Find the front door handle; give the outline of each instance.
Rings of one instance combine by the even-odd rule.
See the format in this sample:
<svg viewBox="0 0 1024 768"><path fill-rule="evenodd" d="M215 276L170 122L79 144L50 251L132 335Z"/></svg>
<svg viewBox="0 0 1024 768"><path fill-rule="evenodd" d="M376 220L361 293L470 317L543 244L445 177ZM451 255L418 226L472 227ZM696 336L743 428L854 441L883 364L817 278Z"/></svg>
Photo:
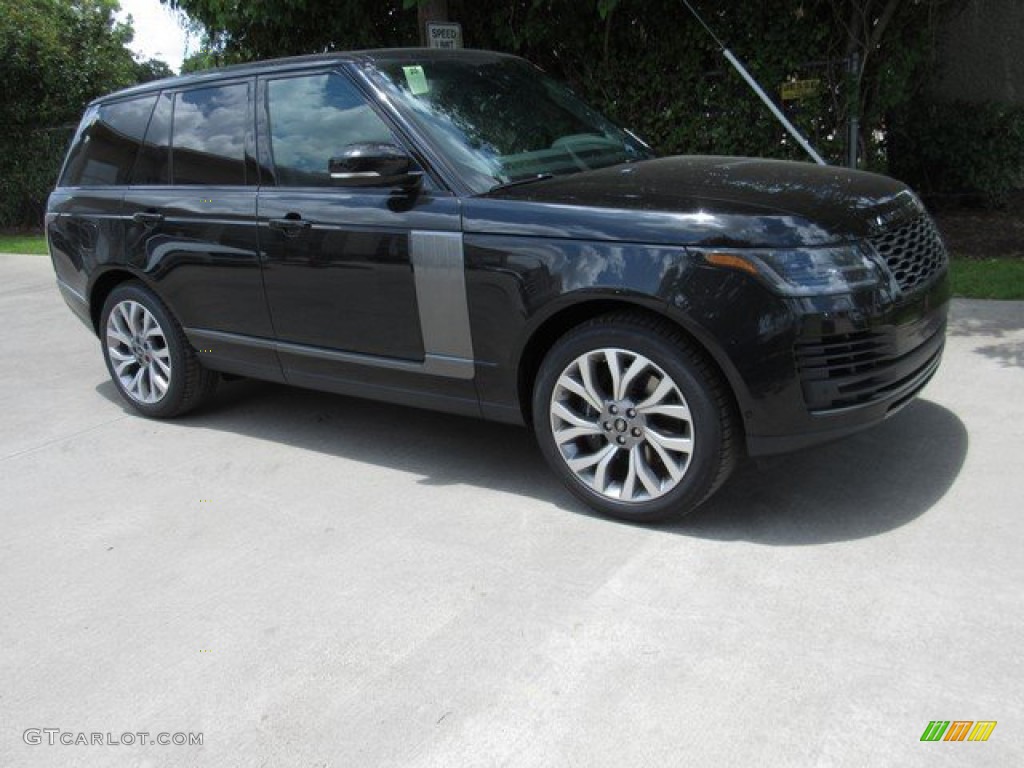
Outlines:
<svg viewBox="0 0 1024 768"><path fill-rule="evenodd" d="M148 227L155 226L163 221L164 217L163 215L155 212L138 212L132 215L132 219L135 223L142 224Z"/></svg>
<svg viewBox="0 0 1024 768"><path fill-rule="evenodd" d="M285 236L292 237L299 235L311 227L311 222L302 219L296 214L290 214L284 218L277 218L269 219L269 225L271 229L275 229L281 231Z"/></svg>

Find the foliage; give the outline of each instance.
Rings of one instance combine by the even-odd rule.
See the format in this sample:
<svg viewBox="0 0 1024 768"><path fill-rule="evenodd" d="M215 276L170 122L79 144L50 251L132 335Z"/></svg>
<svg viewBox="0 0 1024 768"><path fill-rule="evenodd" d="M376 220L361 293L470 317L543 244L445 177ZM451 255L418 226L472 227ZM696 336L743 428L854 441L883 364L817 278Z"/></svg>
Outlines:
<svg viewBox="0 0 1024 768"><path fill-rule="evenodd" d="M648 0L642 3L620 3L607 9L603 22L597 24L594 8L567 0L521 2L501 12L489 11L478 5L465 11L464 26L476 30L483 46L516 52L569 81L605 112L628 125L663 152L703 152L801 157L801 153L782 141L784 131L725 61L711 38L677 0ZM802 71L808 50L821 43L826 29L821 16L787 14L762 3L748 3L749 9L720 8L707 15L710 24L769 90L778 88L784 80ZM803 103L791 117L821 141L827 132L811 124L812 109ZM562 21L557 28L549 22L552 17Z"/></svg>
<svg viewBox="0 0 1024 768"><path fill-rule="evenodd" d="M130 27L117 22L113 16L119 6L112 0L74 0L70 2L55 0L0 0L0 89L0 120L7 124L54 123L73 117L85 102L110 88L126 85L134 81L136 63L125 46L133 38Z"/></svg>
<svg viewBox="0 0 1024 768"><path fill-rule="evenodd" d="M132 41L132 28L113 18L118 8L116 0L0 0L0 125L0 227L40 222L46 197L52 187L67 143L86 103L97 96L142 80L171 74L163 62L136 63L126 45Z"/></svg>
<svg viewBox="0 0 1024 768"><path fill-rule="evenodd" d="M38 226L43 220L46 199L53 187L66 151L73 133L73 125L50 128L28 128L19 126L8 130L0 142L0 225L5 227L28 226Z"/></svg>
<svg viewBox="0 0 1024 768"><path fill-rule="evenodd" d="M417 45L416 13L405 8L402 0L364 0L360 2L336 2L332 0L268 0L261 2L239 2L235 0L160 0L171 7L183 11L205 31L204 50L190 62L191 69L198 69L203 62L219 64L263 58L337 50L391 46Z"/></svg>
<svg viewBox="0 0 1024 768"><path fill-rule="evenodd" d="M462 23L466 45L521 54L558 77L570 81L586 98L666 152L704 152L794 157L803 155L721 55L714 40L678 0L506 0L499 2L448 0L449 15ZM817 97L786 104L792 118L833 161L844 157L845 121L851 109L860 116L866 141L862 155L870 167L885 168L885 146L881 141L886 113L917 90L930 61L936 23L964 0L750 0L727 4L692 0L713 30L777 99L781 83L796 78L822 81ZM428 0L372 0L338 3L328 0L278 0L243 4L230 0L162 0L185 11L205 28L209 49L193 63L199 65L320 51L415 44L416 6ZM847 72L846 58L855 51L860 55L860 67L852 75Z"/></svg>
<svg viewBox="0 0 1024 768"><path fill-rule="evenodd" d="M134 81L138 83L145 83L165 78L174 76L174 72L167 63L157 59L150 59L143 61L137 61L135 64L135 74Z"/></svg>
<svg viewBox="0 0 1024 768"><path fill-rule="evenodd" d="M186 74L225 65L227 62L222 53L212 49L207 40L200 50L185 57L181 66L181 73Z"/></svg>
<svg viewBox="0 0 1024 768"><path fill-rule="evenodd" d="M990 103L942 102L920 99L893 113L890 129L892 136L890 172L909 183L936 204L964 201L990 207L1005 206L1011 192L1024 186L1024 107Z"/></svg>
<svg viewBox="0 0 1024 768"><path fill-rule="evenodd" d="M461 22L467 46L519 53L575 87L588 100L665 152L761 155L805 159L799 149L723 58L716 42L678 0L446 0L450 17ZM861 118L862 166L886 171L889 159L888 137L923 130L910 124L905 104L918 104L933 63L934 32L944 15L963 5L965 0L743 0L731 4L691 0L717 35L777 100L782 83L795 79L820 81L814 97L784 103L788 114L827 158L839 162L845 155L845 120L851 112ZM156 63L135 63L125 48L132 31L112 18L116 0L0 0L0 117L12 152L0 145L0 223L37 216L69 132L33 132L30 128L75 123L87 100L124 85L169 74ZM183 71L260 58L347 49L416 45L418 7L436 0L287 0L161 0L187 13L204 34L204 48L184 62ZM913 170L933 161L925 142L904 142L898 161L907 178L923 183ZM962 170L977 190L988 190L1000 169ZM846 63L850 54L859 54L859 67L851 73ZM997 166L1012 146L998 143ZM991 167L990 156L977 159L978 169ZM15 190L33 190L26 205Z"/></svg>

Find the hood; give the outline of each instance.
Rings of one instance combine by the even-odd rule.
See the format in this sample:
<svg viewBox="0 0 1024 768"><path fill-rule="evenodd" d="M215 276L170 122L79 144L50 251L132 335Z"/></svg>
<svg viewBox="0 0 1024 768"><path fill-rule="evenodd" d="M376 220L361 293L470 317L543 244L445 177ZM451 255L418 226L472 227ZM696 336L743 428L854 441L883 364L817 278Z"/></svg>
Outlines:
<svg viewBox="0 0 1024 768"><path fill-rule="evenodd" d="M498 189L464 201L464 231L471 232L723 247L792 247L825 245L861 239L923 210L914 195L900 182L880 175L806 163L747 158L679 156L626 164Z"/></svg>

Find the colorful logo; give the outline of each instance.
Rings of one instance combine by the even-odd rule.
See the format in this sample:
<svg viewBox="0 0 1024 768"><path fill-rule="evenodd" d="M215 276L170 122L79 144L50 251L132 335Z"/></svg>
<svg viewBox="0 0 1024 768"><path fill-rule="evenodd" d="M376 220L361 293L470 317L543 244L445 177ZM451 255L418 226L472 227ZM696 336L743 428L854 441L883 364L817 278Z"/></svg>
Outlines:
<svg viewBox="0 0 1024 768"><path fill-rule="evenodd" d="M922 741L987 741L998 721L930 721L920 739Z"/></svg>

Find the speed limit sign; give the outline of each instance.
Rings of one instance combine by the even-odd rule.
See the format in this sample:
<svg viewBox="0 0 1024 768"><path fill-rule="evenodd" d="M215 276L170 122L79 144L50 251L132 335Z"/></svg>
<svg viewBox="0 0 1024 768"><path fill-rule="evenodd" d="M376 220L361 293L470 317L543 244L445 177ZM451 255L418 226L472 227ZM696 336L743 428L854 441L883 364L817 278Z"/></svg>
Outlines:
<svg viewBox="0 0 1024 768"><path fill-rule="evenodd" d="M461 24L454 22L428 22L426 26L428 48L453 49L463 48Z"/></svg>

